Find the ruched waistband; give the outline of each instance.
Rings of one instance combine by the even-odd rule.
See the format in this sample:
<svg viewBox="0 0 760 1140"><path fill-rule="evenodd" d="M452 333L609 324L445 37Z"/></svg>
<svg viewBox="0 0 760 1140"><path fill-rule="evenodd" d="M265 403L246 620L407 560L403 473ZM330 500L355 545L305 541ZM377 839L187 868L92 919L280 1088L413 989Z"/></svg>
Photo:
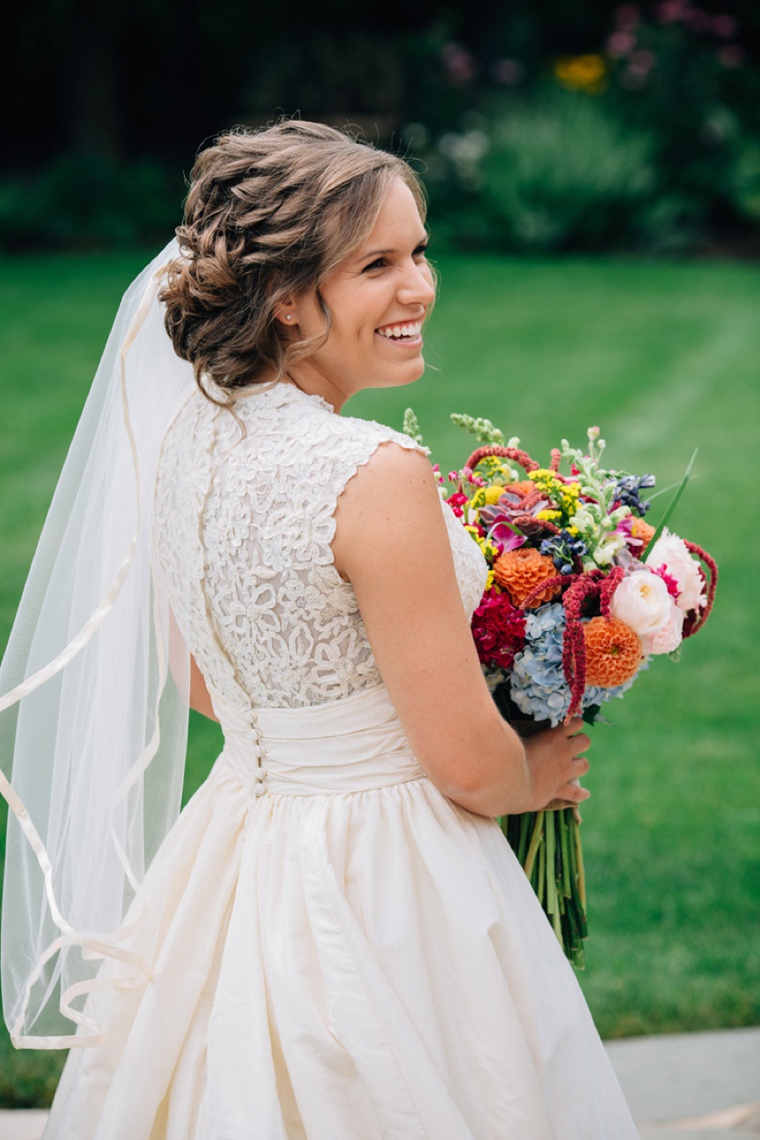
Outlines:
<svg viewBox="0 0 760 1140"><path fill-rule="evenodd" d="M214 706L225 736L223 758L258 796L267 793L291 795L342 793L368 790L418 779L425 775L414 757L385 686L379 686L340 700L306 708L266 708L247 711L214 698Z"/></svg>

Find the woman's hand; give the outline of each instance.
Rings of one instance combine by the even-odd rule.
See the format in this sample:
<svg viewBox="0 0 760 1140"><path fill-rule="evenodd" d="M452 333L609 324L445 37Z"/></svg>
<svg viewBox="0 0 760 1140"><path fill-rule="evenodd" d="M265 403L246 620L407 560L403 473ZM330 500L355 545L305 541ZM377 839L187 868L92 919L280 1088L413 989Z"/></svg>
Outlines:
<svg viewBox="0 0 760 1140"><path fill-rule="evenodd" d="M578 780L589 770L589 761L582 755L591 745L590 737L583 730L582 717L575 717L568 723L536 733L523 742L535 797L535 804L531 810L544 810L576 805L589 798L590 792L579 785Z"/></svg>

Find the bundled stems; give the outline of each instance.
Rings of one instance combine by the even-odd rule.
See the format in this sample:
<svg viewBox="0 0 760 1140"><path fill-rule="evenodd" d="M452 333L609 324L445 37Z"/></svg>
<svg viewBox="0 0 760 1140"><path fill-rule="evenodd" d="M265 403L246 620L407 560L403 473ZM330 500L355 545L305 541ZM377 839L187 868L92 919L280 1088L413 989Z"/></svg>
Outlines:
<svg viewBox="0 0 760 1140"><path fill-rule="evenodd" d="M584 967L584 941L588 936L585 881L579 826L580 818L575 808L501 817L499 822L545 912L568 959L580 970Z"/></svg>

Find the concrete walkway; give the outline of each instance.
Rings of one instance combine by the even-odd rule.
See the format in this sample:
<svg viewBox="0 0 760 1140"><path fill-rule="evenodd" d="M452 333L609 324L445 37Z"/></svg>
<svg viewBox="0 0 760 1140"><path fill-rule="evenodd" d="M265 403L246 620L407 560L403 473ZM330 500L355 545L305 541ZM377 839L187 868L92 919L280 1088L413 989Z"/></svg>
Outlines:
<svg viewBox="0 0 760 1140"><path fill-rule="evenodd" d="M760 1028L635 1038L607 1043L607 1048L641 1133L641 1140L757 1140L760 1136ZM0 1112L0 1140L40 1140L47 1113L38 1111Z"/></svg>
<svg viewBox="0 0 760 1140"><path fill-rule="evenodd" d="M607 1048L641 1134L642 1140L747 1140L760 1138L760 1028L635 1038L607 1043Z"/></svg>

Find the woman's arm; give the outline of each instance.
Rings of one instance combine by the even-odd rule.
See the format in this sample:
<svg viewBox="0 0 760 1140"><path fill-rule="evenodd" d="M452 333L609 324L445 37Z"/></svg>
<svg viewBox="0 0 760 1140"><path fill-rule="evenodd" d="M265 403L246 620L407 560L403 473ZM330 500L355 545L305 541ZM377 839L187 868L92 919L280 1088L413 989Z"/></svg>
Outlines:
<svg viewBox="0 0 760 1140"><path fill-rule="evenodd" d="M473 812L487 816L536 810L558 797L578 803L589 794L568 781L585 773L589 763L577 755L590 745L587 737L577 734L579 722L534 736L525 746L499 714L485 684L457 584L449 540L433 472L424 455L387 443L351 478L338 502L333 550L337 569L353 585L376 662L415 754L428 776L446 796Z"/></svg>
<svg viewBox="0 0 760 1140"><path fill-rule="evenodd" d="M190 661L190 684L189 703L190 707L201 714L218 723L218 718L214 712L212 702L202 674L192 655Z"/></svg>

